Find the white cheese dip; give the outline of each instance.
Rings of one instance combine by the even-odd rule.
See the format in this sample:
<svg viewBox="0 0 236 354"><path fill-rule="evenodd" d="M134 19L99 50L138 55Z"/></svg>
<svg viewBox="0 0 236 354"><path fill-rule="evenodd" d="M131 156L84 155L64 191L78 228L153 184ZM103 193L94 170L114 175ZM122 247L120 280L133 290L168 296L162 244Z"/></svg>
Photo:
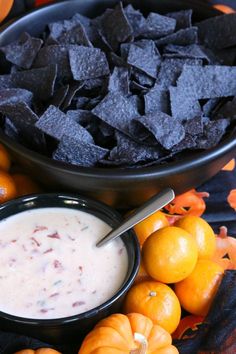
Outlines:
<svg viewBox="0 0 236 354"><path fill-rule="evenodd" d="M27 318L42 319L60 318L78 314L96 307L111 298L121 286L126 276L128 268L128 255L124 244L119 238L100 248L96 248L96 242L111 230L110 226L98 218L90 214L73 209L61 208L41 208L23 212L0 221L0 311L10 314Z"/></svg>

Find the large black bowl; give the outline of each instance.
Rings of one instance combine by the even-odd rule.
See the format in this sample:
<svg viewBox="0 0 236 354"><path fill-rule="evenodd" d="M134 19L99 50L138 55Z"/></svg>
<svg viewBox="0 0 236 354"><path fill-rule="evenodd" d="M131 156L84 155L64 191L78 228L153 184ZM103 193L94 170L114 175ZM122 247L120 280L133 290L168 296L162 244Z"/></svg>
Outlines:
<svg viewBox="0 0 236 354"><path fill-rule="evenodd" d="M193 153L179 161L149 168L131 169L86 168L67 165L42 156L21 146L5 136L0 128L0 139L10 150L15 159L38 180L53 189L68 190L75 190L86 195L90 195L114 206L126 208L138 205L163 188L170 187L178 194L198 186L216 174L236 153L236 137L235 133L227 137L216 147L207 151ZM53 21L69 18L76 12L92 17L99 15L108 7L113 7L117 0L78 0L74 1L68 1L49 6L28 14L6 27L0 35L0 46L17 39L23 31L27 31L33 35L39 35L44 29L46 24ZM215 9L198 1L164 0L133 0L127 1L146 13L151 11L163 13L182 9L193 8L195 19L197 21L220 14Z"/></svg>
<svg viewBox="0 0 236 354"><path fill-rule="evenodd" d="M97 307L81 314L65 318L41 320L17 317L0 311L0 329L12 332L19 333L40 339L42 341L53 344L79 342L87 332L93 328L98 321L113 313L120 311L124 297L126 293L132 284L138 272L140 260L140 248L136 237L132 231L128 231L121 237L125 245L128 255L128 271L125 279L119 290L108 301ZM0 206L0 221L15 214L32 209L53 207L70 208L80 210L96 216L105 222L113 228L117 227L120 223L122 219L118 213L104 204L88 198L85 198L70 194L43 194L39 195L35 195L19 198L4 204ZM14 283L12 287L14 290Z"/></svg>

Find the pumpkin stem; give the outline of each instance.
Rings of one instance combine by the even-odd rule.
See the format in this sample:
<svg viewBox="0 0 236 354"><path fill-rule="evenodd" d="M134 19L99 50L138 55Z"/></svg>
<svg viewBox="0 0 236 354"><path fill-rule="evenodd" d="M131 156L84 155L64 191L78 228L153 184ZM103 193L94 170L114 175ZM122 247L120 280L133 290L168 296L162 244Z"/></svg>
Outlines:
<svg viewBox="0 0 236 354"><path fill-rule="evenodd" d="M147 350L148 344L147 340L145 336L139 333L134 333L134 338L135 342L139 343L139 348L135 349L130 351L130 354L147 354Z"/></svg>

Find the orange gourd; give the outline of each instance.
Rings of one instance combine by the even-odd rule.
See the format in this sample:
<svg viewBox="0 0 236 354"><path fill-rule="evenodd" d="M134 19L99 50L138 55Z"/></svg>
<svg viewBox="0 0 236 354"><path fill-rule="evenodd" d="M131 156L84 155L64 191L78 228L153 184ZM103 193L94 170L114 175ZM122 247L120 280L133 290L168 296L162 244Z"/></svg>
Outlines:
<svg viewBox="0 0 236 354"><path fill-rule="evenodd" d="M191 215L200 216L204 213L206 206L203 198L205 197L209 197L209 193L205 192L197 192L197 191L193 189L189 191L178 196L170 203L166 206L165 205L165 210L167 210L170 214L187 215Z"/></svg>
<svg viewBox="0 0 236 354"><path fill-rule="evenodd" d="M80 349L78 354L89 354L93 353L100 354L177 354L178 350L172 344L172 339L170 334L158 325L154 325L150 319L140 314L132 313L127 315L119 314L114 314L100 321L96 326L85 338Z"/></svg>
<svg viewBox="0 0 236 354"><path fill-rule="evenodd" d="M63 354L53 349L49 348L41 348L36 350L30 349L26 349L13 353L16 354Z"/></svg>

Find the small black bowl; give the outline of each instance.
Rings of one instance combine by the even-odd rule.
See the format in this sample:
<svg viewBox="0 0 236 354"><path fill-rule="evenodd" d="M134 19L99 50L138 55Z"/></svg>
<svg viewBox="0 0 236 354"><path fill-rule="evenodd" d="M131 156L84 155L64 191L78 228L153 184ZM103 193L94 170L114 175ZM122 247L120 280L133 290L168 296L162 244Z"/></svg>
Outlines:
<svg viewBox="0 0 236 354"><path fill-rule="evenodd" d="M0 141L6 145L16 160L32 175L52 191L63 190L74 191L91 196L113 206L126 209L138 206L162 189L170 186L178 195L190 189L195 188L213 176L231 159L236 155L236 131L229 134L215 147L206 151L191 152L187 156L183 156L177 161L151 167L134 169L114 168L94 168L74 166L53 160L28 149L6 136L0 127ZM113 7L120 0L72 0L51 5L30 13L7 26L0 34L0 47L17 39L22 32L26 31L35 36L40 35L48 23L59 20L70 18L77 12L89 17L99 16L108 7ZM135 8L139 9L145 14L152 12L164 13L192 8L194 16L194 21L200 21L221 14L210 5L197 0L125 0L125 4L131 3ZM3 66L0 62L0 67L3 72Z"/></svg>
<svg viewBox="0 0 236 354"><path fill-rule="evenodd" d="M126 247L128 255L128 272L123 284L113 297L101 305L93 309L83 313L65 318L41 320L17 317L0 311L0 328L5 331L19 333L40 339L42 341L53 344L73 343L74 342L78 343L88 331L92 329L97 322L103 318L113 313L120 311L125 294L131 286L138 272L140 261L140 248L136 237L133 231L128 231L121 237ZM56 207L68 208L80 210L91 214L101 219L113 228L117 227L122 220L119 213L107 206L99 202L70 194L39 194L16 199L0 206L0 220L24 211L41 208Z"/></svg>

